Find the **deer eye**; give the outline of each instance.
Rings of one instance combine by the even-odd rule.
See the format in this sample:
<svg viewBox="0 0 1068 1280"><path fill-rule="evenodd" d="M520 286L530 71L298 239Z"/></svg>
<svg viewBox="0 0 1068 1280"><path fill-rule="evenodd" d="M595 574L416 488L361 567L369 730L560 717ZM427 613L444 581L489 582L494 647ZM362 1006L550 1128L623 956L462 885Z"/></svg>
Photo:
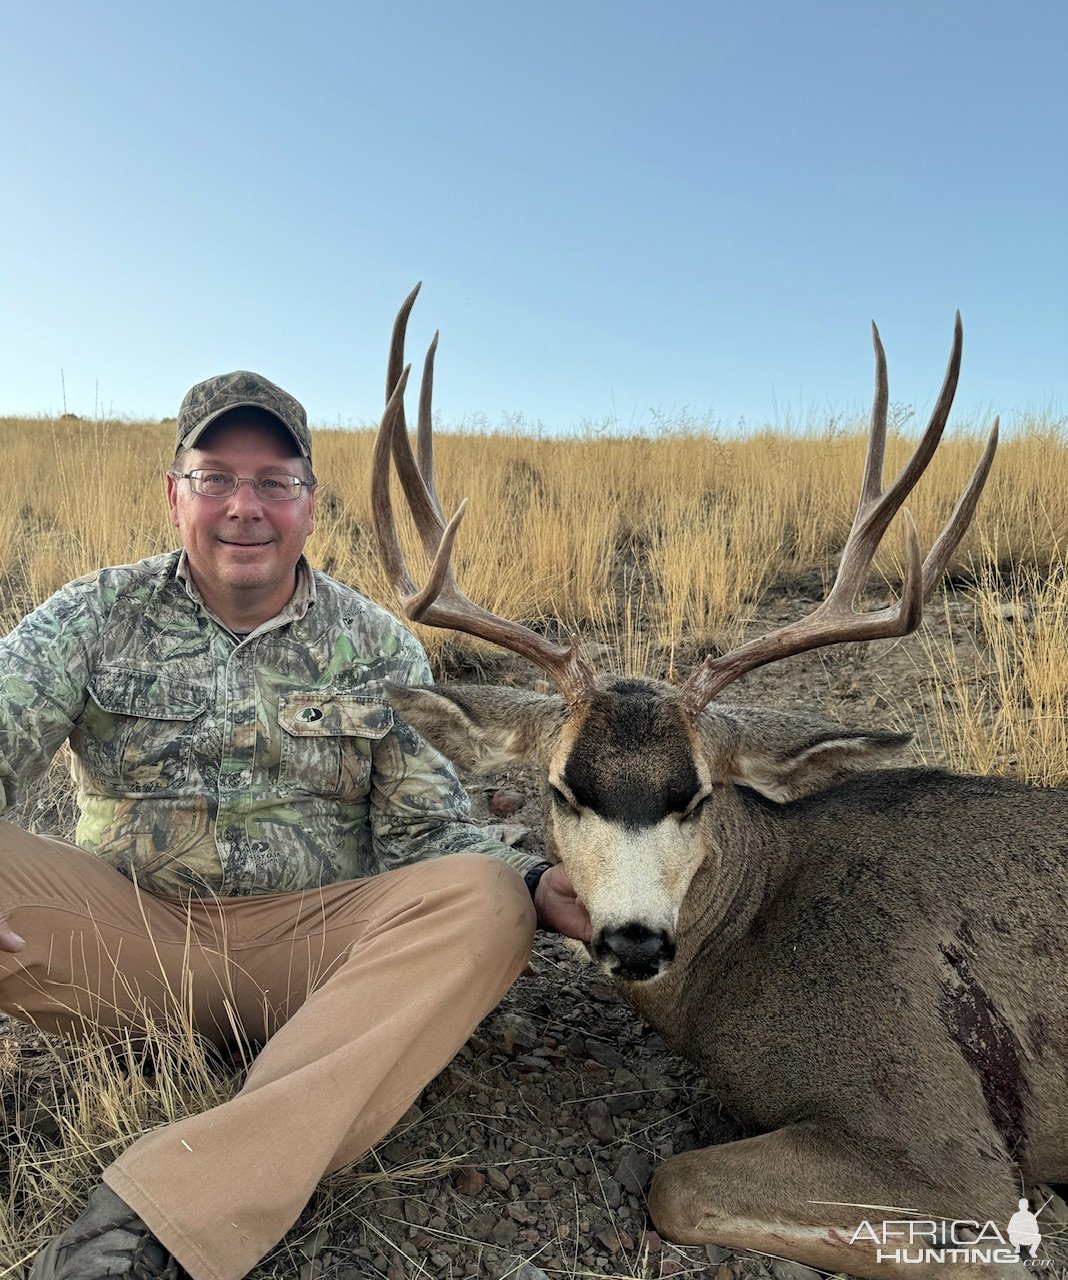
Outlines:
<svg viewBox="0 0 1068 1280"><path fill-rule="evenodd" d="M701 796L691 803L689 807L680 815L680 822L690 822L699 818L703 812L707 800L710 797L706 794Z"/></svg>
<svg viewBox="0 0 1068 1280"><path fill-rule="evenodd" d="M560 789L550 782L549 787L550 792L554 806L562 809L566 809L577 815L580 811L577 805Z"/></svg>

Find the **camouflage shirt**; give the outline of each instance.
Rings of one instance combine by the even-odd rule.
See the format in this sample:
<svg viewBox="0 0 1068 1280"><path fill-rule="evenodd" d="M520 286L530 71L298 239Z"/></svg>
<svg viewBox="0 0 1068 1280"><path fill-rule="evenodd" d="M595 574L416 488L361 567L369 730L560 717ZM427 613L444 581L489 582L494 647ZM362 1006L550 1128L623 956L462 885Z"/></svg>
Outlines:
<svg viewBox="0 0 1068 1280"><path fill-rule="evenodd" d="M0 642L0 809L15 802L18 789L43 771L64 740L69 739L80 815L75 840L155 893L236 895L296 891L452 852L477 851L500 857L525 873L539 860L501 845L469 821L468 799L450 764L390 710L381 695L382 682L429 684L430 672L421 646L399 622L363 596L300 562L295 596L278 616L241 638L208 612L185 569L185 553L173 552L129 565L103 569L63 587Z"/></svg>

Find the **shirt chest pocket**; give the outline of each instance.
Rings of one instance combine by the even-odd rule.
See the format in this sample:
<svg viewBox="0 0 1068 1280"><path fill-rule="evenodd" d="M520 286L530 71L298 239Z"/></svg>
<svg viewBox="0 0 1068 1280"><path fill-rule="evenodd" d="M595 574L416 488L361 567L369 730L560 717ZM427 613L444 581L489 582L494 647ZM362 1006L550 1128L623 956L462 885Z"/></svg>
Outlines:
<svg viewBox="0 0 1068 1280"><path fill-rule="evenodd" d="M279 773L279 789L283 794L325 796L354 800L365 796L369 791L374 747L393 727L393 712L386 704L361 696L310 691L285 694L279 698L279 723L282 733Z"/></svg>
<svg viewBox="0 0 1068 1280"><path fill-rule="evenodd" d="M209 706L209 690L160 672L121 668L101 668L88 683L89 697L77 731L77 749L92 778L106 789L124 795L143 795L182 790L187 784L196 723Z"/></svg>

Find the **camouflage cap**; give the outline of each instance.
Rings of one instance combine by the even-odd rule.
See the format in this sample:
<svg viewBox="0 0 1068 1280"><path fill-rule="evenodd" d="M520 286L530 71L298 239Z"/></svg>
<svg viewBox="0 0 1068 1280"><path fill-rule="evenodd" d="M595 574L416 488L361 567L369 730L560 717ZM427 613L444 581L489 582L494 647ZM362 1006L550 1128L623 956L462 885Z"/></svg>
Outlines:
<svg viewBox="0 0 1068 1280"><path fill-rule="evenodd" d="M175 452L195 445L205 430L221 416L230 410L246 407L262 409L274 416L293 438L302 457L311 460L311 440L304 408L295 398L261 375L248 371L236 371L209 378L193 386L184 397L178 413Z"/></svg>

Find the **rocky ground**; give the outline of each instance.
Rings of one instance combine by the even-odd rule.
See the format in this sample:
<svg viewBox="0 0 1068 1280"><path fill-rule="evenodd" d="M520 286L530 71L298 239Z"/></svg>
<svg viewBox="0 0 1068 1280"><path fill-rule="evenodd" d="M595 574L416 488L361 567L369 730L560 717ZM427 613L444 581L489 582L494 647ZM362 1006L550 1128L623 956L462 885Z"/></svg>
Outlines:
<svg viewBox="0 0 1068 1280"><path fill-rule="evenodd" d="M793 1263L714 1247L680 1249L660 1239L646 1215L645 1194L657 1161L696 1145L737 1137L737 1129L693 1073L620 999L615 990L556 937L541 935L530 970L391 1134L361 1165L324 1183L301 1223L255 1273L255 1280L290 1277L302 1280L460 1280L553 1280L605 1276L625 1280L656 1280L673 1276L815 1280L817 1273ZM747 677L735 700L824 712L847 723L915 729L923 753L937 757L934 704L942 697L920 638L810 654ZM519 770L488 780L470 780L478 814L527 848L541 849L544 828L540 780L531 771ZM948 624L981 679L982 658L969 602L960 600L932 613L934 634L945 636ZM768 601L760 623L773 626L810 608L817 584ZM1068 1209L1058 1197L1045 1210L1046 1231L1068 1235ZM488 678L530 680L488 659ZM33 1044L19 1035L23 1054L33 1055ZM1068 1276L1062 1265L1038 1274Z"/></svg>

